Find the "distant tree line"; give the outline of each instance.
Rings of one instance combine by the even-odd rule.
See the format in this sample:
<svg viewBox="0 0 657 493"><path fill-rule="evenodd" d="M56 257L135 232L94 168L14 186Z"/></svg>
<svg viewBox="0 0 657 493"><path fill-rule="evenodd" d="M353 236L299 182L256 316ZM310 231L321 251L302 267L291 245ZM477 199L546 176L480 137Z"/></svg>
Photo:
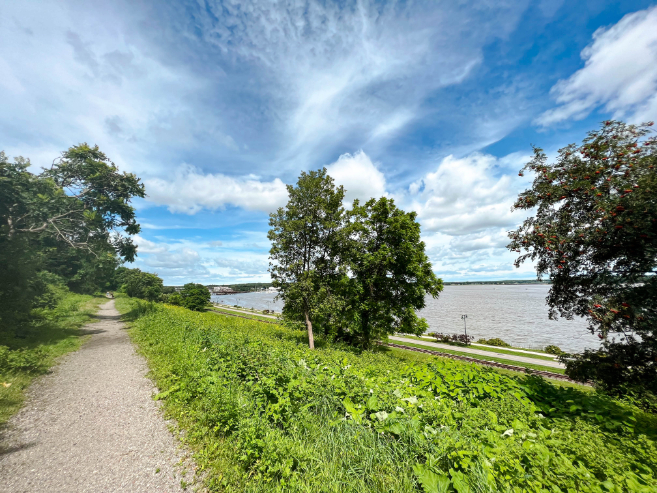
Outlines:
<svg viewBox="0 0 657 493"><path fill-rule="evenodd" d="M287 187L289 198L287 205L270 215L270 271L273 282L284 302L283 316L287 320L304 324L308 332L309 346L313 349L315 333L368 349L373 341L395 332L422 334L428 327L426 321L417 316L416 311L424 307L426 293L436 297L442 289L442 282L434 275L421 238L415 211L408 213L398 208L391 198L372 199L363 204L356 199L348 210L343 207L344 191L342 186L336 187L332 178L323 169L301 174L296 185Z"/></svg>

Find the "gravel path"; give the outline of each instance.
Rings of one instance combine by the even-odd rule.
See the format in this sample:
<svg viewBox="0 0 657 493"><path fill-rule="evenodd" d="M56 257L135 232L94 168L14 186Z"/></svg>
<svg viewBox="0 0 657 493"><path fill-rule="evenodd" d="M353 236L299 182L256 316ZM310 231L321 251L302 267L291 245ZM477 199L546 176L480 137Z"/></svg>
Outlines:
<svg viewBox="0 0 657 493"><path fill-rule="evenodd" d="M0 492L68 492L180 492L182 475L185 465L189 472L183 479L192 482L193 466L168 429L156 402L151 398L156 389L146 377L147 366L143 358L135 352L112 300L101 307L98 315L99 321L85 328L93 336L79 351L67 355L51 373L37 380L29 390L25 407L11 419L0 441Z"/></svg>
<svg viewBox="0 0 657 493"><path fill-rule="evenodd" d="M506 360L534 364L547 367L565 369L565 365L557 361L552 361L522 356L475 349L462 347L456 347L451 345L432 342L419 341L415 339L411 339L395 336L389 336L390 340L409 343L418 344L428 347L444 349L470 354L482 356L486 356L498 358Z"/></svg>

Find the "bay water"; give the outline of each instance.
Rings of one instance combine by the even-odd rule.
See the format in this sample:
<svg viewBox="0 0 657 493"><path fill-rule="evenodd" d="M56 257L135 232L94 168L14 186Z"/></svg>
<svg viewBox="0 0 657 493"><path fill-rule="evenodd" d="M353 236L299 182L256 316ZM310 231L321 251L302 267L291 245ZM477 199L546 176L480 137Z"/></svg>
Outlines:
<svg viewBox="0 0 657 493"><path fill-rule="evenodd" d="M536 349L541 349L548 345L555 345L566 351L579 352L586 348L599 348L600 340L586 329L587 325L584 319L579 318L572 320L561 319L549 321L547 308L545 301L549 289L548 285L532 284L518 285L447 285L437 300L427 296L425 308L419 312L420 316L426 319L432 331L447 333L463 333L465 329L461 315L467 315L467 333L477 339L500 338L514 346ZM262 310L267 309L281 312L284 304L279 300L274 300L276 293L268 292L254 292L234 295L213 296L211 301L231 305L235 305Z"/></svg>

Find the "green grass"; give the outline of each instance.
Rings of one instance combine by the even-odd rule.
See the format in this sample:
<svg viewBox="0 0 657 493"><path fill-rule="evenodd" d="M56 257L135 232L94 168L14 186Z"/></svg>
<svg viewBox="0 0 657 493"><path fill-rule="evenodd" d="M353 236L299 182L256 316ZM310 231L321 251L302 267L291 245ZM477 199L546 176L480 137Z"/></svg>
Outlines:
<svg viewBox="0 0 657 493"><path fill-rule="evenodd" d="M555 373L563 374L565 373L563 369L544 366L537 364L528 363L494 357L468 353L456 350L437 348L420 344L411 343L399 341L391 341L392 343L424 349L434 350L440 352L462 356L484 361L490 361L541 371L549 371Z"/></svg>
<svg viewBox="0 0 657 493"><path fill-rule="evenodd" d="M268 322L272 322L276 323L277 319L260 316L256 314L248 314L241 312L237 312L233 310L225 309L214 306L207 310L219 314L237 315L242 316L246 318Z"/></svg>
<svg viewBox="0 0 657 493"><path fill-rule="evenodd" d="M400 492L439 491L437 484L447 485L445 491L498 492L542 491L625 492L657 490L657 418L636 408L594 392L559 386L537 377L518 374L512 377L483 366L434 357L401 356L394 351L356 351L349 347L330 344L318 337L315 351L308 350L305 332L259 322L122 299L116 303L131 324L129 333L147 359L167 415L176 420L210 491L270 492Z"/></svg>
<svg viewBox="0 0 657 493"><path fill-rule="evenodd" d="M24 338L15 338L12 333L0 332L0 425L4 425L23 405L26 390L34 379L45 372L56 363L57 358L67 353L78 349L86 336L78 329L93 320L99 304L107 300L103 297L98 297L68 293L54 309L35 310L35 320Z"/></svg>
<svg viewBox="0 0 657 493"><path fill-rule="evenodd" d="M525 349L523 348L497 347L492 347L488 346L484 347L477 345L467 346L461 343L436 341L435 339L429 339L412 335L398 335L401 337L412 339L425 342L434 342L448 345L456 347L471 347L475 349L492 352L521 356L550 361L554 361L555 359L542 351ZM512 349L516 349L524 351L543 352L546 356L533 354L521 353Z"/></svg>

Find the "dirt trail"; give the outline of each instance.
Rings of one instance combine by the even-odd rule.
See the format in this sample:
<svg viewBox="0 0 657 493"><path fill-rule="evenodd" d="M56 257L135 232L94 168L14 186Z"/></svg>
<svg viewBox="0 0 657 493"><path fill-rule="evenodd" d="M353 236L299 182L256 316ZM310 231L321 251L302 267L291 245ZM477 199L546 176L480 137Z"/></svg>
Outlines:
<svg viewBox="0 0 657 493"><path fill-rule="evenodd" d="M184 468L176 466L185 455L169 431L156 402L151 399L155 387L145 376L147 369L144 359L135 352L112 300L101 307L98 315L99 321L84 328L93 336L80 350L65 357L52 373L38 379L29 390L25 407L11 419L0 440L0 492L132 492L182 492L181 479L192 482L191 462L185 461L188 472L185 478L181 474Z"/></svg>

